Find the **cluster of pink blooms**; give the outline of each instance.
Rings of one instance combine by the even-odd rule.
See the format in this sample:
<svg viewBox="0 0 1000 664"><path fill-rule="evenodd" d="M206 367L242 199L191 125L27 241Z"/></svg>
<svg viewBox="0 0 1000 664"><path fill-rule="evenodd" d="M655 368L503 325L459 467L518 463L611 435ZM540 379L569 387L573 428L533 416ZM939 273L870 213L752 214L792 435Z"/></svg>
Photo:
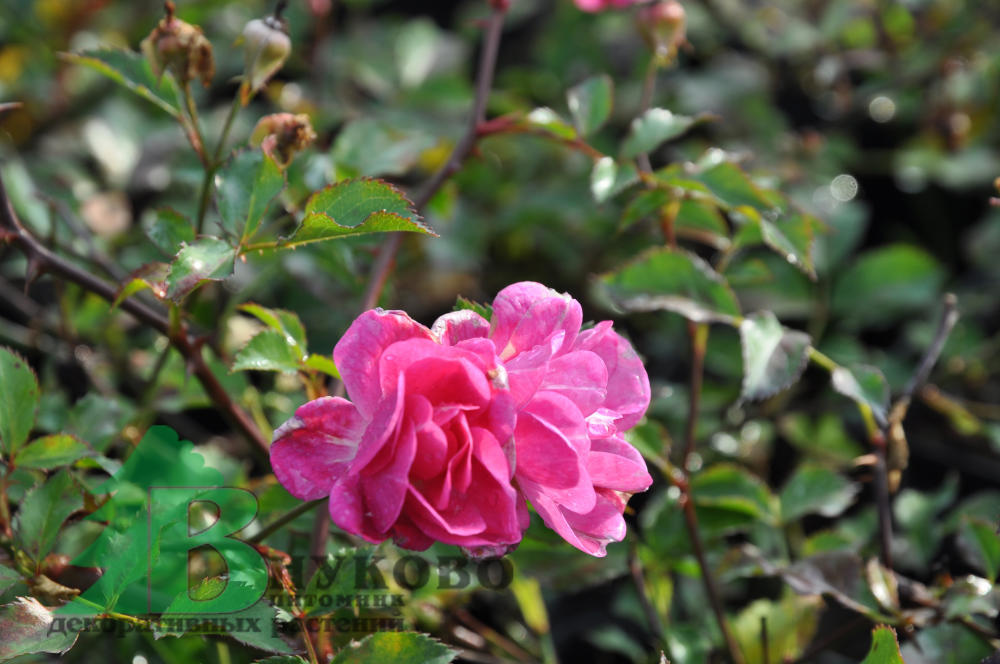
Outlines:
<svg viewBox="0 0 1000 664"><path fill-rule="evenodd" d="M400 311L371 310L356 318L333 352L350 400L329 396L306 403L276 432L270 458L277 478L289 492L305 501L328 496L331 519L342 529L376 544L390 537L403 548L423 550L435 541L461 546L472 556L501 555L517 546L529 522L528 501L547 525L579 550L604 557L607 543L624 539L624 510L630 494L648 489L652 481L642 457L622 436L641 419L651 399L648 377L639 357L607 320L581 332L582 310L578 301L531 281L505 287L495 298L491 322L468 309L445 314L429 330Z"/></svg>

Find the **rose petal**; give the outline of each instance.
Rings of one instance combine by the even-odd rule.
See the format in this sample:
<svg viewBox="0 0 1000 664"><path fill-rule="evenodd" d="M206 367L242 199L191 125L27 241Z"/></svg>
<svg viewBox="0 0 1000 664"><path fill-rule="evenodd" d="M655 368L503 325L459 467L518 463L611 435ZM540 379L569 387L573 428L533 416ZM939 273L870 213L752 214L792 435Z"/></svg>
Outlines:
<svg viewBox="0 0 1000 664"><path fill-rule="evenodd" d="M361 486L366 506L371 513L372 528L379 532L387 532L398 518L409 488L409 474L416 452L416 436L412 423L404 420L396 436L394 454L389 465L375 474L369 475L362 470Z"/></svg>
<svg viewBox="0 0 1000 664"><path fill-rule="evenodd" d="M604 361L608 371L607 396L602 407L621 413L623 419L616 424L618 430L623 432L632 427L641 419L648 407L650 400L650 389L648 376L641 360L635 352L630 343L613 331L611 321L603 321L593 328L581 333L573 346L573 350L588 350L594 352Z"/></svg>
<svg viewBox="0 0 1000 664"><path fill-rule="evenodd" d="M607 391L608 373L604 361L594 353L589 351L574 351L555 358L548 363L548 370L538 389L556 392L570 399L579 409L582 415L588 416L604 403L608 395Z"/></svg>
<svg viewBox="0 0 1000 664"><path fill-rule="evenodd" d="M648 472L645 462L640 453L622 438L604 438L592 440L590 453L587 459L587 469L595 487L599 487L631 493L645 491L652 483L652 479Z"/></svg>
<svg viewBox="0 0 1000 664"><path fill-rule="evenodd" d="M490 325L483 317L471 310L459 310L443 315L436 320L431 328L431 333L445 345L454 345L466 340L476 338L484 338L488 336Z"/></svg>
<svg viewBox="0 0 1000 664"><path fill-rule="evenodd" d="M293 495L303 500L312 500L328 495L336 479L346 471L347 466L356 454L363 424L357 409L349 402L341 398L325 397L307 403L297 409L295 415L276 430L270 450L271 465L280 483Z"/></svg>
<svg viewBox="0 0 1000 664"><path fill-rule="evenodd" d="M371 416L382 394L382 382L379 375L379 361L385 349L396 342L408 339L434 339L429 330L413 320L404 312L375 309L361 314L351 325L334 349L334 360L341 374L347 393L361 414L367 417Z"/></svg>
<svg viewBox="0 0 1000 664"><path fill-rule="evenodd" d="M539 345L549 343L557 333L561 332L565 335L558 347L553 349L556 353L562 348L569 348L578 334L582 320L582 311L579 303L568 295L558 293L540 284L532 282L520 282L503 289L494 300L490 335L499 351L500 358L506 361L522 352L528 351Z"/></svg>

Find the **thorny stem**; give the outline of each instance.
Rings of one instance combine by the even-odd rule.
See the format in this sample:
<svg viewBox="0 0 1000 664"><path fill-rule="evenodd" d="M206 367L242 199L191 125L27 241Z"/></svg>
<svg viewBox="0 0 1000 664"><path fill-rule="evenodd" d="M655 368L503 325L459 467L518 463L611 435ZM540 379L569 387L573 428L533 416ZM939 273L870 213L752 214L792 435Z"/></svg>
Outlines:
<svg viewBox="0 0 1000 664"><path fill-rule="evenodd" d="M475 97L466 132L455 146L448 160L430 179L413 201L416 210L421 212L441 187L461 166L472 150L479 136L478 127L485 119L487 101L491 90L506 9L503 3L497 3L487 21L485 39L478 66ZM376 305L389 275L402 240L402 232L392 234L382 246L374 264L362 305L362 310L368 310Z"/></svg>
<svg viewBox="0 0 1000 664"><path fill-rule="evenodd" d="M202 340L189 334L184 324L173 326L164 314L133 298L125 298L119 306L141 322L167 337L171 344L182 354L210 398L219 410L228 415L238 429L251 441L266 452L269 448L269 443L247 413L235 403L209 367L202 353ZM21 222L14 211L1 178L0 179L0 238L18 245L28 259L29 271L49 271L65 280L70 281L110 302L114 301L118 293L115 287L54 253L39 242Z"/></svg>

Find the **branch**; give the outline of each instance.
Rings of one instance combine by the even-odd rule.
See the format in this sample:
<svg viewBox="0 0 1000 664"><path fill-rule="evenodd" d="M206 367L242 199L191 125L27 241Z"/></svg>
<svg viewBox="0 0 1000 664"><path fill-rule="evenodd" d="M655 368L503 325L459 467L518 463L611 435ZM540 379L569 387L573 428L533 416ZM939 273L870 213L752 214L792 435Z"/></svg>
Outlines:
<svg viewBox="0 0 1000 664"><path fill-rule="evenodd" d="M171 343L185 358L208 395L218 408L230 417L237 428L251 441L266 452L269 448L269 444L250 416L235 403L208 366L203 356L201 340L189 335L183 323L173 328L168 318L162 313L133 298L125 298L119 306L142 323L167 337ZM16 244L27 256L30 275L48 271L89 291L112 303L115 299L118 291L115 287L56 254L41 244L21 222L14 211L0 176L0 239Z"/></svg>

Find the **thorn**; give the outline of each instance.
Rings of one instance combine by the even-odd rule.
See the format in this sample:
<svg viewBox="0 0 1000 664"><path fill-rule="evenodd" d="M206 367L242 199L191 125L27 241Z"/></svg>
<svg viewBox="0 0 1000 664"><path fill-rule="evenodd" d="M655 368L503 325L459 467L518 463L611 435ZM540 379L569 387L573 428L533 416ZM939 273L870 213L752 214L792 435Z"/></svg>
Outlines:
<svg viewBox="0 0 1000 664"><path fill-rule="evenodd" d="M25 276L24 292L27 296L30 285L45 271L45 267L42 261L35 256L31 256L28 260Z"/></svg>

